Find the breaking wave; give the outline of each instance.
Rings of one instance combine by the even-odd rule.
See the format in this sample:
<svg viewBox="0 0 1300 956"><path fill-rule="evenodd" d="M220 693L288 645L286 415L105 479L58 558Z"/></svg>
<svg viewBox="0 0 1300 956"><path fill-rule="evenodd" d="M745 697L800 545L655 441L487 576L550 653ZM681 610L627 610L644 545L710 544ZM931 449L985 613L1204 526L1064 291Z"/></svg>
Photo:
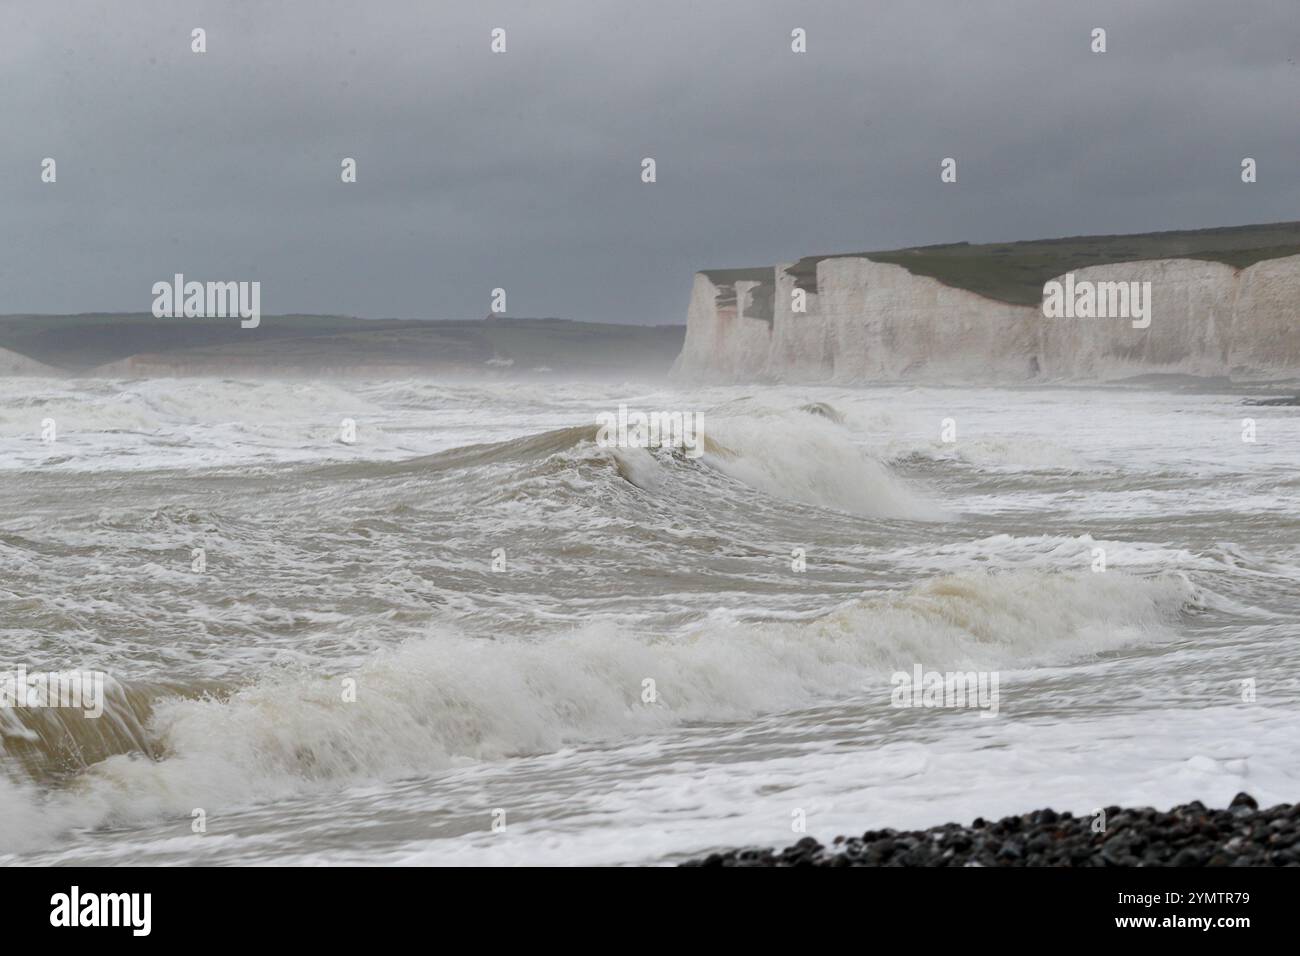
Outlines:
<svg viewBox="0 0 1300 956"><path fill-rule="evenodd" d="M1186 577L1015 571L939 576L908 590L861 598L809 620L765 623L713 619L677 636L643 637L595 626L549 640L505 642L440 632L373 655L354 669L334 674L277 673L238 688L174 685L153 688L154 697L125 686L114 691L101 721L10 712L1 737L8 757L26 747L26 760L5 759L0 779L0 849L19 849L66 829L189 815L193 808L241 805L349 782L426 774L463 763L550 752L572 743L648 733L685 722L732 719L851 696L888 701L888 673L918 663L940 669L1016 669L1060 662L1139 643L1168 639L1180 614L1198 605L1199 596ZM646 680L654 681L655 701L645 703Z"/></svg>
<svg viewBox="0 0 1300 956"><path fill-rule="evenodd" d="M854 444L848 433L819 411L813 415L798 414L708 418L704 430L704 453L698 461L709 471L776 498L873 517L930 521L947 519L951 515ZM324 466L314 470L314 476L332 479L417 476L511 464L534 464L555 456L584 461L611 461L618 476L646 491L661 490L667 477L659 470L693 468L692 460L681 454L652 454L672 449L607 446L597 444L598 427L594 424L563 428L495 443L473 445L397 462L367 462Z"/></svg>

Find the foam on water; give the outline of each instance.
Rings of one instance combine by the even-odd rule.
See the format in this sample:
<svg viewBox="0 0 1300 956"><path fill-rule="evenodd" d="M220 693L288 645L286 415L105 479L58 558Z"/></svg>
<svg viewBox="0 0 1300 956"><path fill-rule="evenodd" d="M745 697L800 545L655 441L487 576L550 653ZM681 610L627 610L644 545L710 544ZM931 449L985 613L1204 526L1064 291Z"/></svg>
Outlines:
<svg viewBox="0 0 1300 956"><path fill-rule="evenodd" d="M596 628L548 641L501 643L448 634L411 642L331 677L286 674L268 677L219 698L189 699L165 696L152 704L150 756L136 751L101 758L78 776L70 793L48 797L51 818L84 825L129 822L184 813L193 806L237 805L359 779L399 778L461 763L554 751L573 743L642 734L696 720L735 720L847 694L889 695L888 674L921 661L959 670L1022 668L1172 637L1169 627L1197 598L1185 578L1012 572L944 576L895 595L855 601L812 621L758 625L716 620L679 636L649 640ZM0 846L35 838L31 812L18 811L0 822ZM646 679L654 682L655 701L645 703ZM355 682L355 700L345 700L346 680ZM132 729L121 741L133 744L139 733Z"/></svg>
<svg viewBox="0 0 1300 956"><path fill-rule="evenodd" d="M0 381L0 613L5 623L0 662L52 669L103 667L120 690L102 726L61 715L9 712L0 723L0 851L34 852L58 838L110 860L230 853L250 861L505 861L507 850L474 834L473 796L525 773L527 817L514 860L625 862L754 839L787 788L804 805L827 802L823 825L932 823L945 812L996 813L1022 794L1111 802L1198 798L1255 780L1276 792L1300 764L1270 742L1297 707L1283 675L1300 671L1294 578L1300 564L1296 408L1252 408L1260 440L1240 441L1241 406L1232 397L1126 392L804 388L664 390L640 387L285 383ZM975 723L996 758L963 762L970 724L889 710L889 673L919 665L932 669L1004 672L1010 718ZM670 448L600 448L595 416L619 406L703 413L706 454L695 461ZM391 821L396 843L360 826L345 853L305 835L343 799L358 820ZM1255 765L1197 742L1209 713L1258 743ZM1151 773L1104 759L1081 735L1105 733L1134 755L1154 720ZM187 843L192 808L217 812L249 838ZM1260 677L1260 707L1232 710L1241 674ZM431 806L451 817L435 851L421 846ZM337 441L341 416L357 419L358 443ZM53 447L37 439L43 416L60 423ZM207 547L208 572L190 571L191 547ZM603 803L573 788L589 778L610 795ZM571 824L563 808L588 801L591 814ZM946 418L957 421L956 443L938 438ZM344 679L356 679L356 702L344 702ZM615 796L642 793L645 813ZM508 573L491 570L499 548Z"/></svg>

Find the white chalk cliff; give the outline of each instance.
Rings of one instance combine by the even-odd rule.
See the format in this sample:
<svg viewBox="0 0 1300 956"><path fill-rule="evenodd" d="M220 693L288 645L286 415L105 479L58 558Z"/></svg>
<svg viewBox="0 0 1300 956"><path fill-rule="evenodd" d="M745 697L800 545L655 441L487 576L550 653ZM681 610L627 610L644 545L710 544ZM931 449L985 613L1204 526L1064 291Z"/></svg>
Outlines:
<svg viewBox="0 0 1300 956"><path fill-rule="evenodd" d="M1262 382L1300 378L1300 259L1300 255L1262 260L1241 270L1218 262L1190 259L1156 259L1091 266L1073 271L1075 282L1151 281L1151 320L1148 329L1135 328L1127 318L1046 318L1041 307L1005 303L916 274L902 267L858 256L820 259L815 266L815 282L804 280L805 312L793 312L794 263L775 266L766 281L705 272L695 275L684 348L673 369L678 377L695 381L861 382L896 381L991 383L1066 381L1111 381L1140 375L1179 374Z"/></svg>

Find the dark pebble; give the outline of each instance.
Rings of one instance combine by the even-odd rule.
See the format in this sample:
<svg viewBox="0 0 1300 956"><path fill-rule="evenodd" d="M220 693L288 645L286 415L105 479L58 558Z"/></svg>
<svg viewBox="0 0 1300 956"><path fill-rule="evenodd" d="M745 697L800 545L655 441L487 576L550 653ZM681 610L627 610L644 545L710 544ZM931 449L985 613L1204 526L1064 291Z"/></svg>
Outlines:
<svg viewBox="0 0 1300 956"><path fill-rule="evenodd" d="M1300 804L1282 804L1261 811L1255 799L1241 792L1226 809L1210 810L1197 800L1164 812L1149 808L1106 808L1107 831L1094 834L1091 815L1076 817L1047 808L991 822L977 817L970 826L949 823L922 831L868 830L860 836L839 836L827 847L808 835L783 850L753 847L716 852L683 864L689 866L748 866L771 867L808 866L986 866L1165 867L1300 866Z"/></svg>
<svg viewBox="0 0 1300 956"><path fill-rule="evenodd" d="M1258 809L1257 801L1246 793L1243 792L1236 795L1230 804L1230 809L1235 810L1243 807L1253 811Z"/></svg>

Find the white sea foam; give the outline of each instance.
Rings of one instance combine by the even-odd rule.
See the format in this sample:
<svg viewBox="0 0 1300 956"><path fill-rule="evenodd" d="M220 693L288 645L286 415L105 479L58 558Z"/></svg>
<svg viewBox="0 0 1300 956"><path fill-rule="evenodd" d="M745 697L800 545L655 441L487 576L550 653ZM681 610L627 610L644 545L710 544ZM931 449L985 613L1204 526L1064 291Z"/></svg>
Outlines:
<svg viewBox="0 0 1300 956"><path fill-rule="evenodd" d="M1300 696L1294 608L1298 419L1289 408L1244 409L1234 397L1125 392L920 389L612 389L607 386L448 386L414 381L340 385L190 381L129 383L66 379L0 383L0 603L11 664L103 669L155 703L145 729L71 728L87 764L29 774L31 735L7 735L0 777L0 848L28 848L40 860L58 835L70 860L382 861L393 829L410 843L391 858L430 860L419 844L445 816L441 859L617 862L788 835L788 799L840 802L817 826L892 825L1031 808L1024 801L1214 799L1229 786L1279 794L1297 764L1276 741ZM930 670L1003 670L1002 703L991 759L962 760L972 729L942 715L905 720L888 707L889 673L918 663ZM599 449L583 424L622 401L639 408L704 412L709 450L694 462L665 449ZM520 855L472 834L486 800L509 802ZM346 798L355 825L346 848L311 835L341 824L332 809ZM1207 721L1261 745L1235 757L1226 731L1204 744ZM35 428L51 409L61 429L54 447L41 445ZM1150 772L1138 767L1152 720L1162 722ZM189 834L195 806L218 814L211 834ZM1108 735L1128 762L1109 764L1091 732ZM341 416L357 418L358 443L337 441ZM1257 678L1259 706L1241 703L1241 678ZM190 571L191 547L208 546L206 575ZM1241 442L1242 416L1258 419L1258 442ZM947 417L958 422L955 444L936 438ZM341 701L347 676L359 679L356 703ZM794 546L807 549L807 572L791 569ZM490 570L495 547L506 552L507 574ZM1091 573L1095 548L1105 549L1108 571ZM657 703L641 702L645 678L655 679ZM639 791L658 809L633 813Z"/></svg>
<svg viewBox="0 0 1300 956"><path fill-rule="evenodd" d="M504 643L447 634L432 636L372 657L356 670L328 677L288 675L264 678L224 699L169 699L157 704L151 724L162 759L155 761L137 754L110 756L83 773L69 792L45 797L45 827L33 825L29 789L8 790L0 844L13 850L55 825L117 823L185 813L191 808L237 805L361 779L404 777L462 763L553 751L573 743L653 732L688 721L737 719L849 694L889 697L888 672L918 662L940 669L1015 669L1072 659L1136 643L1162 640L1196 592L1184 578L1015 572L943 576L904 592L854 601L816 620L762 625L717 621L676 638L641 639L601 628L539 642ZM356 700L344 701L344 678L356 680ZM655 703L643 701L647 678L655 683Z"/></svg>
<svg viewBox="0 0 1300 956"><path fill-rule="evenodd" d="M941 520L950 516L940 505L898 479L884 464L868 456L838 424L815 415L794 412L776 415L713 418L708 422L705 462L712 467L759 490L799 502L872 516L921 520Z"/></svg>

